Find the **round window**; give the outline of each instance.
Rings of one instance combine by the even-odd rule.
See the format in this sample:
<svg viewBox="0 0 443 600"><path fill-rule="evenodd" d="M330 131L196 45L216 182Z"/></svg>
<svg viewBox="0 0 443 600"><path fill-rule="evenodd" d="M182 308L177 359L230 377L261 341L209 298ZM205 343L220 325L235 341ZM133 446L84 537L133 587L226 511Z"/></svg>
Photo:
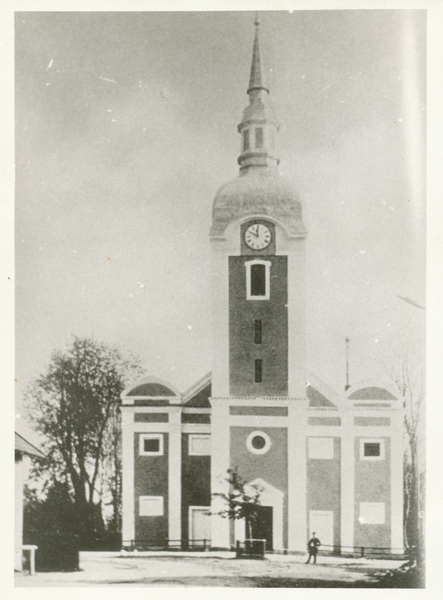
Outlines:
<svg viewBox="0 0 443 600"><path fill-rule="evenodd" d="M257 450L260 450L264 448L266 444L266 441L264 437L260 435L257 435L252 438L251 443L253 447Z"/></svg>
<svg viewBox="0 0 443 600"><path fill-rule="evenodd" d="M246 441L246 445L249 451L255 454L262 454L266 453L269 449L271 445L271 441L268 435L261 431L253 431L248 437Z"/></svg>

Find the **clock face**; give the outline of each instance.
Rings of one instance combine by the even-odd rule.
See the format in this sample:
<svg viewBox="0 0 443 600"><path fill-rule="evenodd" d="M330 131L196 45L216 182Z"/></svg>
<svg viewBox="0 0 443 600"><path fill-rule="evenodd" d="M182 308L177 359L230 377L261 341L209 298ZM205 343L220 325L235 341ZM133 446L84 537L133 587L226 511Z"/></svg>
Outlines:
<svg viewBox="0 0 443 600"><path fill-rule="evenodd" d="M245 236L245 242L251 249L258 250L266 248L269 244L271 240L271 233L268 227L262 224L253 224L246 229Z"/></svg>

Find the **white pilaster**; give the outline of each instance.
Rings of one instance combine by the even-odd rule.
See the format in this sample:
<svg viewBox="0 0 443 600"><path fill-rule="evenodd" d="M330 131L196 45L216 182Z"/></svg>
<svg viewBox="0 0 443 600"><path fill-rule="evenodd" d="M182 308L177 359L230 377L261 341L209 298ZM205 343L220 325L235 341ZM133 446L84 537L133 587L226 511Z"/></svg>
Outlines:
<svg viewBox="0 0 443 600"><path fill-rule="evenodd" d="M181 541L181 411L181 407L169 407L169 434L168 467L169 472L168 483L168 532L169 540L176 542Z"/></svg>
<svg viewBox="0 0 443 600"><path fill-rule="evenodd" d="M341 547L347 546L354 547L354 517L355 487L354 483L355 479L354 434L353 415L352 411L346 411L342 413L341 464Z"/></svg>
<svg viewBox="0 0 443 600"><path fill-rule="evenodd" d="M288 393L289 397L303 398L305 394L305 384L306 380L305 373L305 243L304 238L290 239L288 251Z"/></svg>
<svg viewBox="0 0 443 600"><path fill-rule="evenodd" d="M212 303L213 325L213 359L212 382L212 395L215 397L227 397L229 394L229 269L227 251L227 242L216 238L212 243Z"/></svg>
<svg viewBox="0 0 443 600"><path fill-rule="evenodd" d="M288 416L288 551L305 551L307 540L307 508L306 504L307 494L306 455L306 431L307 427L306 414L306 401L296 401L289 405Z"/></svg>
<svg viewBox="0 0 443 600"><path fill-rule="evenodd" d="M212 429L211 442L212 446L211 459L211 490L212 494L218 493L225 494L229 493L229 485L226 479L228 470L230 466L230 442L229 419L229 412L228 401L221 399L211 398L212 412ZM215 548L230 548L230 535L229 519L218 516L219 512L227 508L222 498L213 495L211 502L211 510L212 514L211 521L211 545Z"/></svg>
<svg viewBox="0 0 443 600"><path fill-rule="evenodd" d="M134 538L135 533L134 518L134 446L133 413L133 409L122 408L122 413L122 536L123 544L131 542Z"/></svg>
<svg viewBox="0 0 443 600"><path fill-rule="evenodd" d="M403 442L403 411L398 411L396 414L391 416L392 435L390 439L391 465L390 464L391 472L391 546L396 553L402 553L403 549Z"/></svg>

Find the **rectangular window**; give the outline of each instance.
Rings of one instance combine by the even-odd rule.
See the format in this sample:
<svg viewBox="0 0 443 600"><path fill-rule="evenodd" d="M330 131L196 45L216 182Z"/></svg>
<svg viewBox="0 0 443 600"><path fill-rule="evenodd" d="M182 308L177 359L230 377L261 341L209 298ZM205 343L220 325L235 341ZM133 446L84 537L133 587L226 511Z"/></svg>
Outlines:
<svg viewBox="0 0 443 600"><path fill-rule="evenodd" d="M140 434L139 455L142 456L148 456L163 455L163 434Z"/></svg>
<svg viewBox="0 0 443 600"><path fill-rule="evenodd" d="M360 439L360 460L385 460L385 444L383 439Z"/></svg>
<svg viewBox="0 0 443 600"><path fill-rule="evenodd" d="M263 146L263 128L260 127L255 129L255 147L258 148L262 148Z"/></svg>
<svg viewBox="0 0 443 600"><path fill-rule="evenodd" d="M365 457L380 457L380 443L365 443L364 448L364 453Z"/></svg>
<svg viewBox="0 0 443 600"><path fill-rule="evenodd" d="M359 516L358 520L361 525L370 524L385 524L385 503L361 502L359 509Z"/></svg>
<svg viewBox="0 0 443 600"><path fill-rule="evenodd" d="M163 497L158 496L139 496L139 516L163 516L164 512L163 503Z"/></svg>
<svg viewBox="0 0 443 600"><path fill-rule="evenodd" d="M243 133L243 151L249 150L250 146L249 139L249 130L244 130Z"/></svg>
<svg viewBox="0 0 443 600"><path fill-rule="evenodd" d="M255 320L255 344L262 344L262 321L260 320Z"/></svg>
<svg viewBox="0 0 443 600"><path fill-rule="evenodd" d="M262 360L260 359L256 359L255 362L255 383L262 383Z"/></svg>
<svg viewBox="0 0 443 600"><path fill-rule="evenodd" d="M211 440L210 435L204 435L191 434L189 437L189 455L200 456L209 456L211 453Z"/></svg>
<svg viewBox="0 0 443 600"><path fill-rule="evenodd" d="M266 296L266 266L263 264L252 264L251 267L251 296Z"/></svg>

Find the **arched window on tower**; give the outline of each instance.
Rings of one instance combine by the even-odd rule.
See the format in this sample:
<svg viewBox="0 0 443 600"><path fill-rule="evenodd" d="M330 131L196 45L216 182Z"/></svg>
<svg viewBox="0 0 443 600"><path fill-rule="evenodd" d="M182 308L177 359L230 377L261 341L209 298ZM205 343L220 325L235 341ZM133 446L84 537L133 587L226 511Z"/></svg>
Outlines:
<svg viewBox="0 0 443 600"><path fill-rule="evenodd" d="M271 264L269 261L257 260L246 262L246 282L247 300L269 300L270 296L270 268Z"/></svg>

